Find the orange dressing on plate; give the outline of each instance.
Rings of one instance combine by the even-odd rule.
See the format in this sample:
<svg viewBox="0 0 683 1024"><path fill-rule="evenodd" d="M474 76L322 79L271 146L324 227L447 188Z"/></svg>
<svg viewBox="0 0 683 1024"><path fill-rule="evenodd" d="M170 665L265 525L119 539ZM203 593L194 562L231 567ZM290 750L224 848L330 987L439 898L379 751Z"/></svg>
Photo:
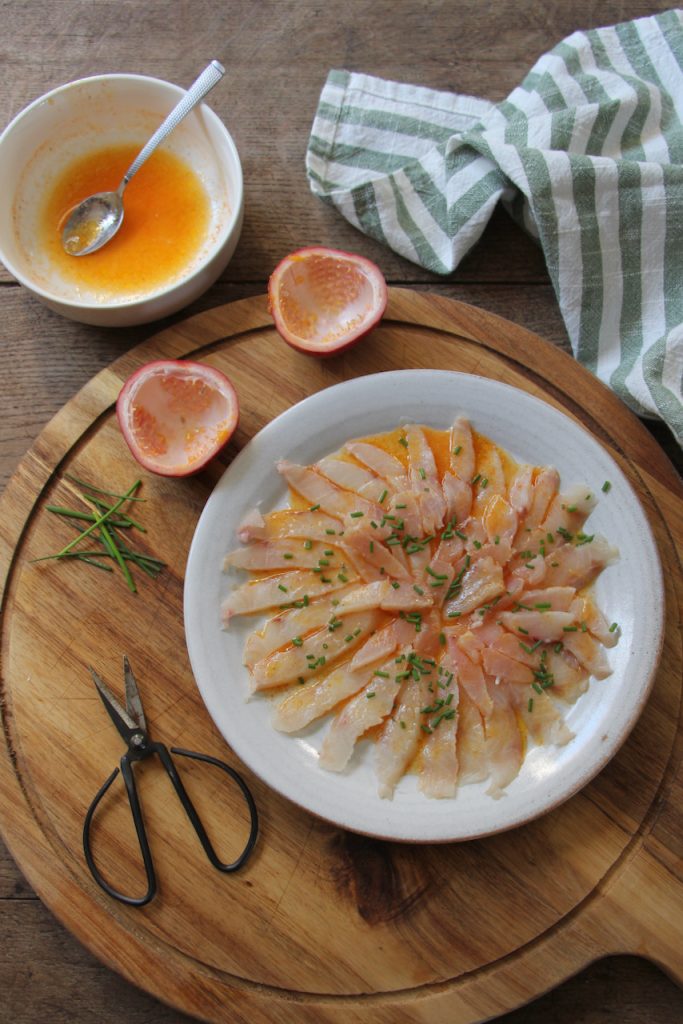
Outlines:
<svg viewBox="0 0 683 1024"><path fill-rule="evenodd" d="M66 218L75 205L94 193L116 190L124 174L139 151L137 145L119 145L96 150L71 163L56 180L44 203L40 218L40 241L51 263L64 279L72 281L84 291L93 291L103 300L124 299L158 290L182 275L206 240L210 221L210 201L198 175L179 157L167 150L156 150L126 187L124 195L124 220L116 236L99 251L80 257L69 256L62 248L61 234Z"/></svg>

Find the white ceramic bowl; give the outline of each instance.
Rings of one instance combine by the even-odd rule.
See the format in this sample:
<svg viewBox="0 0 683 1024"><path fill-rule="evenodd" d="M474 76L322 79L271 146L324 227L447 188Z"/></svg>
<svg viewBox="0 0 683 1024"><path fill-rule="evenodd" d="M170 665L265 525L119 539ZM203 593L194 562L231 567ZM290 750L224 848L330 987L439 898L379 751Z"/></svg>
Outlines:
<svg viewBox="0 0 683 1024"><path fill-rule="evenodd" d="M62 278L36 243L40 204L51 184L73 159L107 145L143 145L184 93L183 88L161 80L138 75L114 74L81 79L51 91L21 111L0 136L0 259L15 278L52 309L71 319L102 326L125 326L149 322L171 314L196 299L216 280L231 258L239 238L243 217L243 186L241 164L232 137L215 113L202 103L176 128L163 145L192 167L205 188L210 204L210 223L204 244L180 275L159 288L116 300L99 298L94 292L79 292L75 284Z"/></svg>

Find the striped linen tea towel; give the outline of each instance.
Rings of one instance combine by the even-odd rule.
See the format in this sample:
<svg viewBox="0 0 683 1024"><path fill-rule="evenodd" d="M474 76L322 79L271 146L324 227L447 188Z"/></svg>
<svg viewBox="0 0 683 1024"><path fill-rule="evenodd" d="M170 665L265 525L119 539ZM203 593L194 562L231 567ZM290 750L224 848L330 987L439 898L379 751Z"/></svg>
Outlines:
<svg viewBox="0 0 683 1024"><path fill-rule="evenodd" d="M450 274L479 238L499 200L542 247L575 356L641 416L663 419L683 445L683 11L674 10L611 27L574 33L538 60L519 87L500 103L383 80L362 74L331 70L322 91L307 150L306 165L312 191L335 207L356 227L434 273Z"/></svg>

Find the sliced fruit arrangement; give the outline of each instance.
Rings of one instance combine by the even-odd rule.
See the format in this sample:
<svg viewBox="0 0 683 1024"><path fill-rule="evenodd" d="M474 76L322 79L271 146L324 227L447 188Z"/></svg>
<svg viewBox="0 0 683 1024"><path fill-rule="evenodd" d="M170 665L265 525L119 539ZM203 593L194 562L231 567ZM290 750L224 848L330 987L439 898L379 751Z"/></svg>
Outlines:
<svg viewBox="0 0 683 1024"><path fill-rule="evenodd" d="M237 394L229 379L220 371L200 363L187 361L159 360L142 366L125 382L117 401L117 417L126 442L137 461L147 469L160 475L177 477L190 475L202 469L227 443L237 427L239 410Z"/></svg>
<svg viewBox="0 0 683 1024"><path fill-rule="evenodd" d="M387 300L386 282L379 268L369 260L358 255L322 247L308 247L294 252L281 261L270 277L268 292L270 309L276 328L285 341L298 350L323 357L337 354L360 340L378 323L385 311Z"/></svg>

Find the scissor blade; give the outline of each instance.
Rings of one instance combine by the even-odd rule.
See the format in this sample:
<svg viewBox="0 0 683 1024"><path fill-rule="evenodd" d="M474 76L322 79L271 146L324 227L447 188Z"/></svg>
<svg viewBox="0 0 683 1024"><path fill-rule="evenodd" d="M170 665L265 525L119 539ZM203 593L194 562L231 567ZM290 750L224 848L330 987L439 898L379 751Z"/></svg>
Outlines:
<svg viewBox="0 0 683 1024"><path fill-rule="evenodd" d="M125 654L123 659L126 697L126 705L128 713L142 730L146 731L146 722L139 692L134 676L127 657Z"/></svg>
<svg viewBox="0 0 683 1024"><path fill-rule="evenodd" d="M137 725L130 716L121 706L117 699L91 665L89 670L104 705L110 717L123 739L128 743L132 733L140 731Z"/></svg>

